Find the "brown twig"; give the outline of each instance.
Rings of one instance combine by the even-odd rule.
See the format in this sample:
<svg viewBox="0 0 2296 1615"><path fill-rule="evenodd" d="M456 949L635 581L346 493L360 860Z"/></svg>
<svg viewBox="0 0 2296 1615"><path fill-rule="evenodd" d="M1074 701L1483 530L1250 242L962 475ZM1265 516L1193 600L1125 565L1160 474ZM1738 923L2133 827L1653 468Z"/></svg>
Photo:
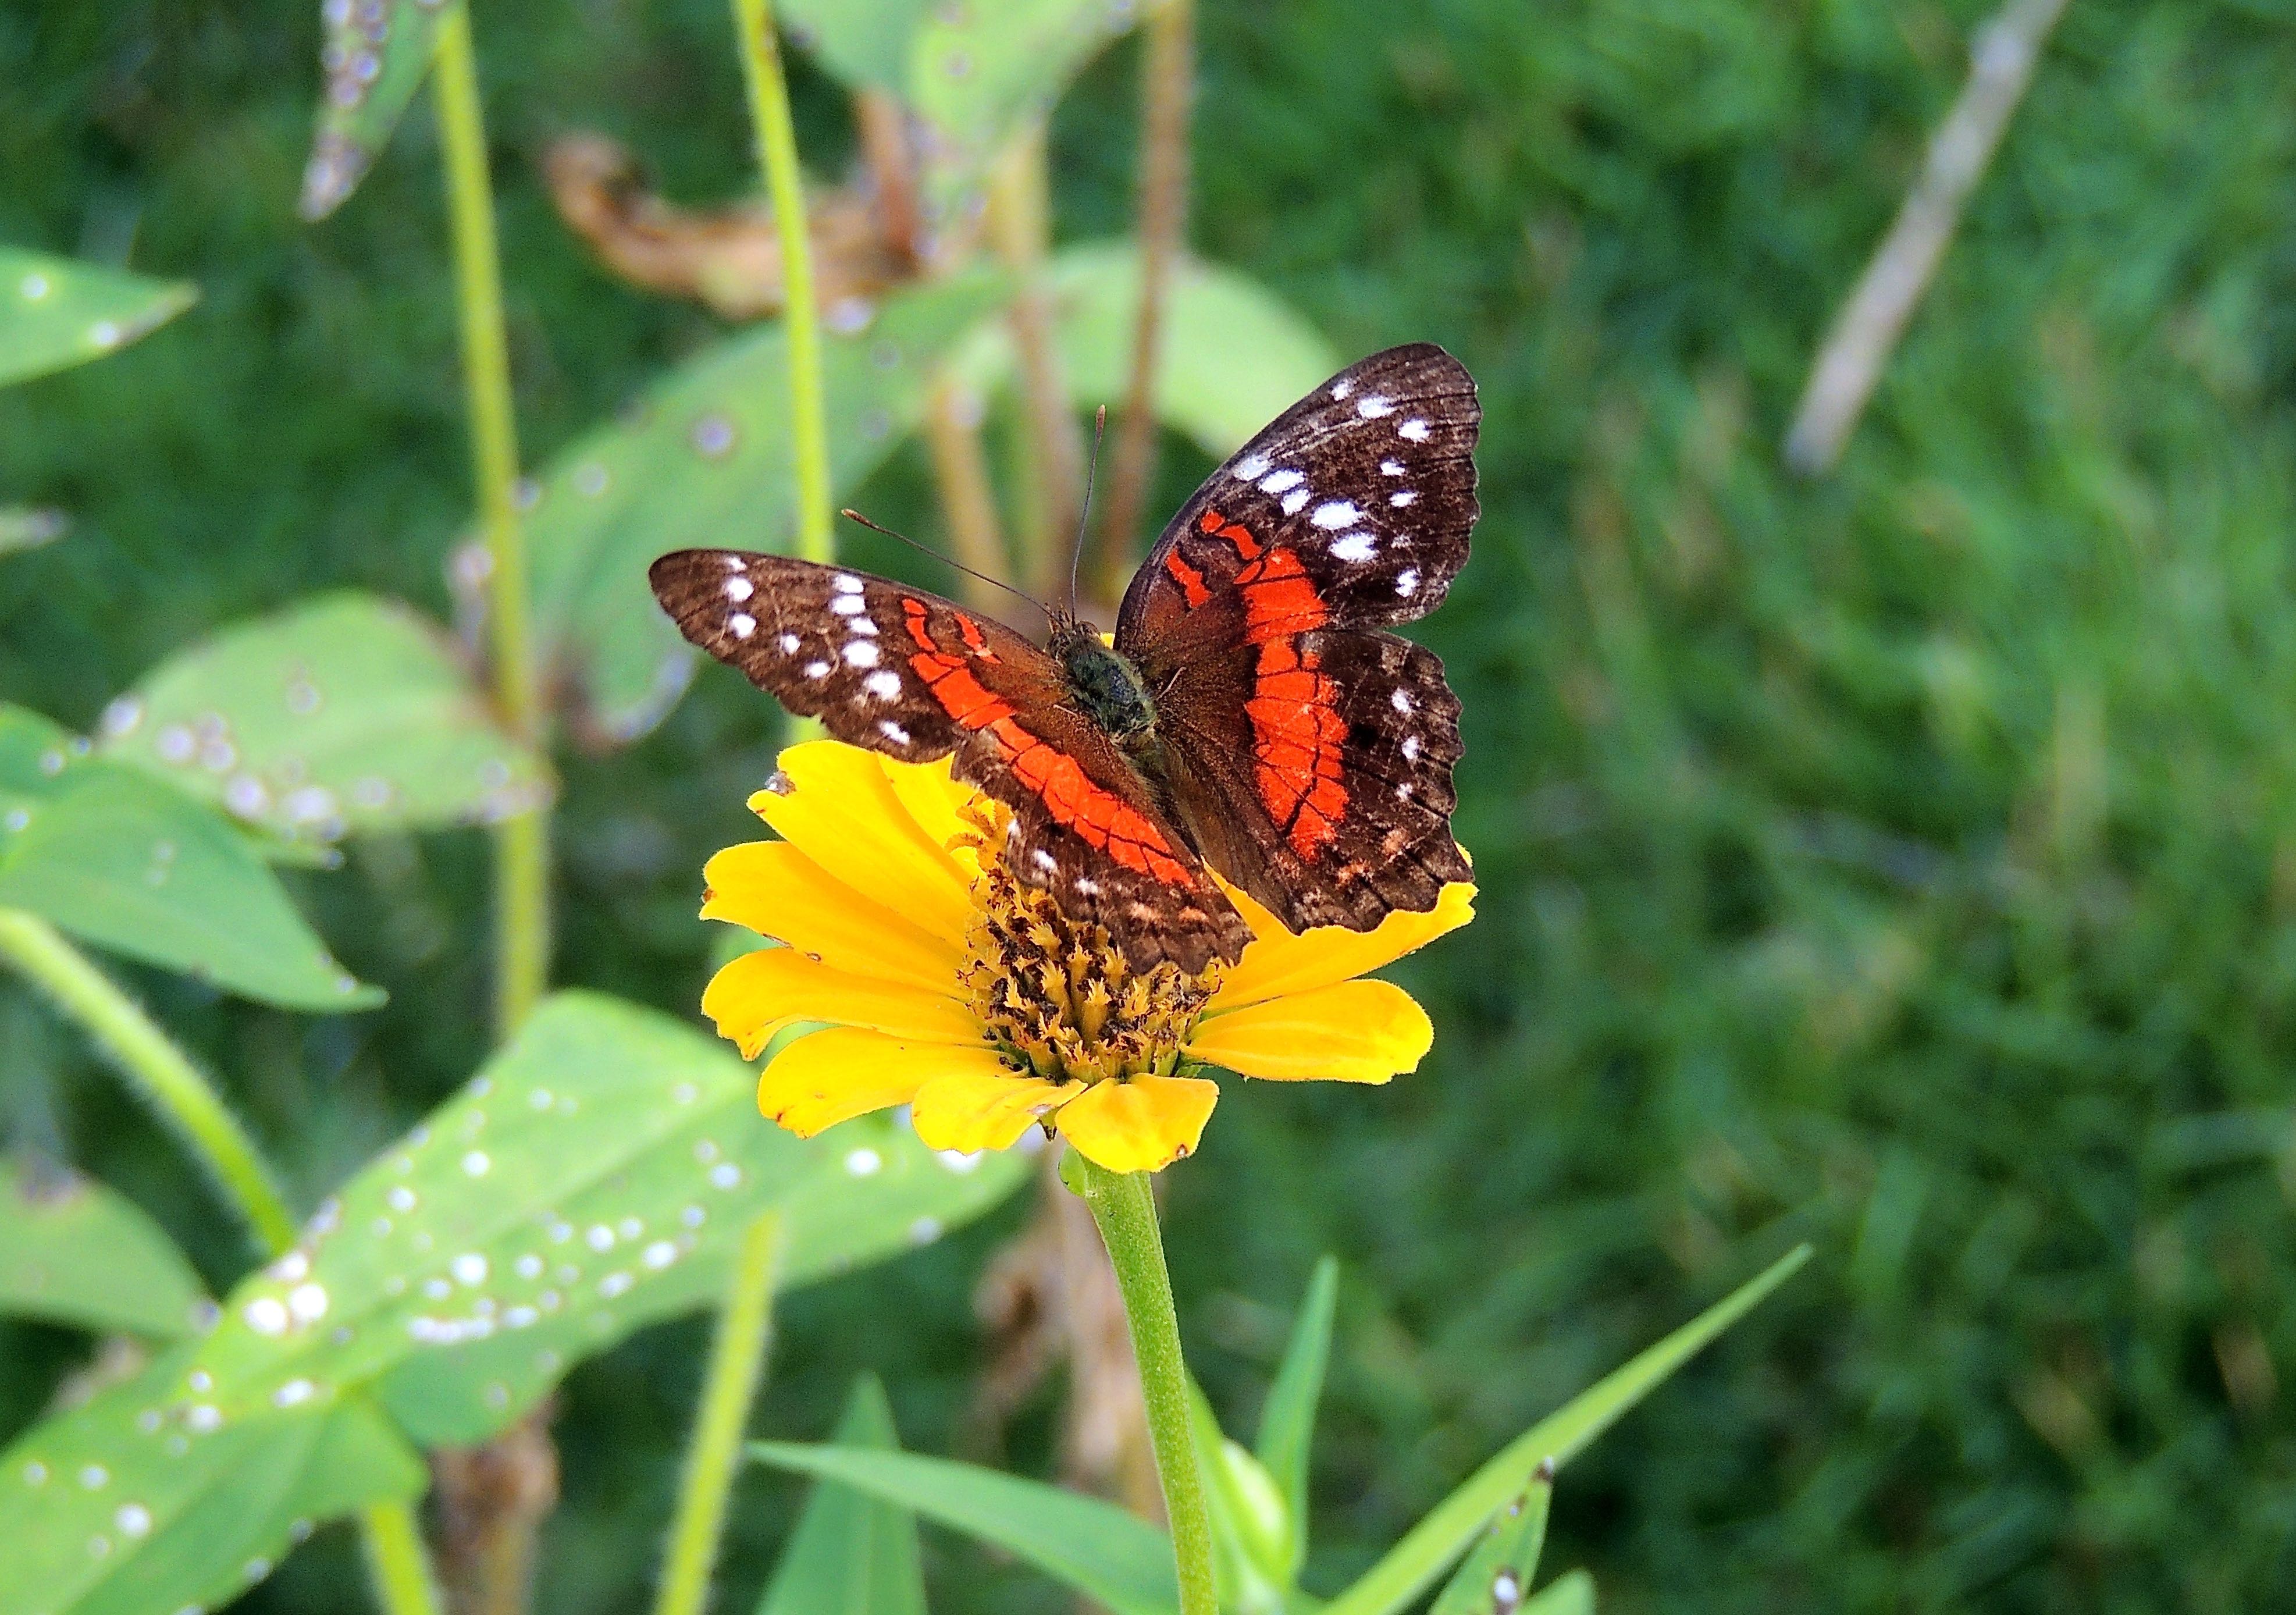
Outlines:
<svg viewBox="0 0 2296 1615"><path fill-rule="evenodd" d="M958 381L946 378L937 385L928 401L924 424L945 529L960 564L991 578L1006 578L1012 572L980 431L985 406L976 391ZM961 578L962 597L979 609L995 610L996 591L971 575Z"/></svg>
<svg viewBox="0 0 2296 1615"><path fill-rule="evenodd" d="M2067 0L2011 0L1973 36L1971 72L1964 91L1931 139L1924 168L1885 239L1838 317L1819 356L1784 443L1788 467L1804 475L1821 475L1835 464L1951 240L1964 204L1988 165L2031 77L2039 51L2067 4Z"/></svg>
<svg viewBox="0 0 2296 1615"><path fill-rule="evenodd" d="M1085 467L1083 442L1070 405L1058 356L1055 314L1045 271L1049 239L1046 133L1041 122L1015 138L995 168L989 187L989 228L996 254L1018 283L1009 310L1028 429L1024 440L1029 471L1022 503L1023 570L1030 589L1046 600L1065 590L1068 550L1078 508Z"/></svg>
<svg viewBox="0 0 2296 1615"><path fill-rule="evenodd" d="M438 1513L437 1544L439 1573L455 1615L515 1615L528 1608L538 1531L558 1501L558 1458L548 1428L554 1406L547 1401L505 1431L476 1447L437 1449L430 1456Z"/></svg>
<svg viewBox="0 0 2296 1615"><path fill-rule="evenodd" d="M1103 598L1119 598L1126 586L1134 539L1156 465L1155 389L1167 291L1173 266L1185 244L1189 185L1189 119L1193 90L1193 0L1166 0L1145 19L1146 41L1142 67L1143 122L1138 180L1139 298L1128 388L1119 416L1095 562L1088 570Z"/></svg>

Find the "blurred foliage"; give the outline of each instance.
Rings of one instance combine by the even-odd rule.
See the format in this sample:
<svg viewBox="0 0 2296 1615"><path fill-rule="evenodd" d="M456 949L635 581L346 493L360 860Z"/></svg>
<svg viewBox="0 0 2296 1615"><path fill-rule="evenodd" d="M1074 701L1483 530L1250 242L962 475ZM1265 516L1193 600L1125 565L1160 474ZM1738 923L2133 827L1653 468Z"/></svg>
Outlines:
<svg viewBox="0 0 2296 1615"><path fill-rule="evenodd" d="M1814 349L1958 87L1981 3L1444 0L1411 7L1204 7L1193 241L1277 290L1343 354L1431 338L1468 361L1487 403L1477 558L1425 631L1467 702L1460 828L1485 886L1478 925L1405 973L1441 1030L1418 1076L1373 1094L1245 1088L1171 1185L1172 1256L1196 1369L1224 1417L1249 1424L1316 1252L1343 1258L1308 1584L1338 1586L1498 1443L1797 1234L1819 1243L1814 1269L1588 1455L1555 1504L1548 1557L1593 1569L1609 1610L2225 1611L2296 1603L2290 1529L2296 1323L2287 1062L2296 1038L2296 590L2289 575L2296 340L2296 13L2282 0L2095 0L2073 7L1840 475L1811 488L1778 471L1776 444ZM0 561L0 692L79 728L166 654L324 586L403 595L440 616L467 488L432 137L410 118L350 207L308 231L293 217L318 72L316 6L36 3L0 13L0 241L200 285L200 305L117 357L0 393L0 491L70 514L69 537ZM583 10L490 0L476 19L496 140L521 424L536 465L719 330L604 280L551 218L537 167L553 134L598 126L641 149L678 194L739 193L750 149L723 7L698 0ZM287 1164L307 1205L464 1076L483 1021L484 847L472 834L355 842L344 872L292 880L348 967L393 993L373 1014L309 1021L157 977L140 982ZM708 944L691 917L702 857L746 831L741 799L769 766L774 715L715 668L646 742L566 770L562 975L663 1006L693 1003ZM857 1368L882 1374L911 1451L964 1450L975 1341L965 1291L1012 1210L922 1254L794 1301L758 1427L826 1433ZM701 1355L685 1324L639 1335L565 1388L566 1503L548 1529L542 1597L549 1615L632 1606L650 1574ZM239 1253L165 1142L5 987L0 1103L184 1236L214 1284ZM1136 46L1088 66L1052 127L1062 242L1107 239L1128 225ZM936 1611L1056 1610L1062 1595L931 1530L922 1546ZM12 1324L0 1337L0 1431L20 1430L84 1349L66 1333ZM800 1494L761 1475L742 1481L724 1596L751 1598ZM254 1595L252 1610L338 1608L349 1541L330 1531ZM932 531L922 459L906 450L856 496L882 520ZM837 93L800 69L800 129L818 173L851 151ZM1209 463L1176 441L1165 457L1168 506ZM856 560L928 580L928 562L856 540Z"/></svg>

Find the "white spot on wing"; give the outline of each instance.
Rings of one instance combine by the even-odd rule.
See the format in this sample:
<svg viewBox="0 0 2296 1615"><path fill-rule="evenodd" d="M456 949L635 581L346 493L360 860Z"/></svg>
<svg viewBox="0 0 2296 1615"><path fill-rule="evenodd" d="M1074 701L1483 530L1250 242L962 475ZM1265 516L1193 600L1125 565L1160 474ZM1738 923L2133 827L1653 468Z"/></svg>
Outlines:
<svg viewBox="0 0 2296 1615"><path fill-rule="evenodd" d="M1407 568L1397 576L1396 589L1398 596L1408 597L1415 594L1419 582L1419 573L1415 568Z"/></svg>
<svg viewBox="0 0 2296 1615"><path fill-rule="evenodd" d="M1358 415L1366 419L1382 418L1394 413L1395 406L1386 398L1375 394L1365 396L1357 402L1357 408Z"/></svg>
<svg viewBox="0 0 2296 1615"><path fill-rule="evenodd" d="M1405 737L1401 744L1401 750L1406 760L1416 761L1419 756L1422 745L1420 737L1414 734Z"/></svg>
<svg viewBox="0 0 2296 1615"><path fill-rule="evenodd" d="M1368 531L1357 530L1345 535L1330 544L1329 552L1335 559L1350 562L1359 562L1370 560L1377 551L1377 537Z"/></svg>
<svg viewBox="0 0 2296 1615"><path fill-rule="evenodd" d="M739 638L746 640L754 634L757 625L756 619L746 612L733 612L726 619L728 628Z"/></svg>
<svg viewBox="0 0 2296 1615"><path fill-rule="evenodd" d="M1342 377L1330 388L1330 396L1334 399L1344 400L1353 394L1355 384L1352 379Z"/></svg>
<svg viewBox="0 0 2296 1615"><path fill-rule="evenodd" d="M1099 882L1088 877L1079 876L1073 882L1074 889L1078 894L1089 897L1099 895L1102 889Z"/></svg>
<svg viewBox="0 0 2296 1615"><path fill-rule="evenodd" d="M1248 481L1256 480L1267 471L1271 463L1266 455L1254 454L1237 462L1232 473L1239 480Z"/></svg>
<svg viewBox="0 0 2296 1615"><path fill-rule="evenodd" d="M843 660L849 665L857 668L874 668L880 660L877 645L865 639L857 639L847 644L842 650Z"/></svg>
<svg viewBox="0 0 2296 1615"><path fill-rule="evenodd" d="M826 661L816 660L807 664L802 670L808 678L817 680L826 677L832 668L832 664Z"/></svg>
<svg viewBox="0 0 2296 1615"><path fill-rule="evenodd" d="M1399 714L1408 715L1415 710L1415 706L1408 692L1398 686L1391 693L1391 704Z"/></svg>
<svg viewBox="0 0 2296 1615"><path fill-rule="evenodd" d="M1415 442L1425 442L1430 436L1430 427L1423 419L1413 418L1404 422L1398 429L1399 435L1408 440Z"/></svg>
<svg viewBox="0 0 2296 1615"><path fill-rule="evenodd" d="M1296 515L1308 502L1310 496L1306 488L1299 488L1283 497L1281 508L1285 515Z"/></svg>
<svg viewBox="0 0 2296 1615"><path fill-rule="evenodd" d="M867 617L852 619L848 625L850 631L856 635L873 638L879 635L880 631L875 622Z"/></svg>
<svg viewBox="0 0 2296 1615"><path fill-rule="evenodd" d="M1417 496L1415 490L1403 489L1390 495L1390 503L1392 507L1400 508L1406 507L1415 502Z"/></svg>
<svg viewBox="0 0 2296 1615"><path fill-rule="evenodd" d="M902 688L902 680L898 673L886 669L880 669L866 676L863 681L865 686L872 694L882 699L890 700L898 696Z"/></svg>
<svg viewBox="0 0 2296 1615"><path fill-rule="evenodd" d="M911 743L911 736L908 731L893 719L880 720L878 727L890 739L898 745L906 746Z"/></svg>
<svg viewBox="0 0 2296 1615"><path fill-rule="evenodd" d="M1037 867L1049 873L1057 868L1057 860L1053 854L1043 848L1037 848L1031 853L1031 860Z"/></svg>
<svg viewBox="0 0 2296 1615"><path fill-rule="evenodd" d="M1390 458L1381 461L1380 469L1384 475L1390 477L1399 477L1406 474L1405 468L1401 463Z"/></svg>
<svg viewBox="0 0 2296 1615"><path fill-rule="evenodd" d="M863 586L861 579L850 574L839 573L832 578L832 588L840 594L859 594Z"/></svg>
<svg viewBox="0 0 2296 1615"><path fill-rule="evenodd" d="M1339 530L1350 528L1362 520L1362 513L1353 501L1339 500L1319 504L1310 516L1311 524L1327 530Z"/></svg>
<svg viewBox="0 0 2296 1615"><path fill-rule="evenodd" d="M784 633L778 636L777 643L780 650L786 654L795 654L800 649L802 643L798 635L791 633Z"/></svg>
<svg viewBox="0 0 2296 1615"><path fill-rule="evenodd" d="M746 602L754 592L754 586L746 577L736 575L727 578L724 585L724 594L727 599L736 603Z"/></svg>
<svg viewBox="0 0 2296 1615"><path fill-rule="evenodd" d="M747 570L744 556L733 553L725 553L718 557L729 572L736 572Z"/></svg>
<svg viewBox="0 0 2296 1615"><path fill-rule="evenodd" d="M866 609L865 603L859 595L852 594L839 594L831 599L827 607L831 611L840 616L849 617L865 612Z"/></svg>
<svg viewBox="0 0 2296 1615"><path fill-rule="evenodd" d="M1261 491L1272 495L1281 495L1300 485L1305 480L1303 473L1295 469L1287 468L1271 473L1259 482Z"/></svg>

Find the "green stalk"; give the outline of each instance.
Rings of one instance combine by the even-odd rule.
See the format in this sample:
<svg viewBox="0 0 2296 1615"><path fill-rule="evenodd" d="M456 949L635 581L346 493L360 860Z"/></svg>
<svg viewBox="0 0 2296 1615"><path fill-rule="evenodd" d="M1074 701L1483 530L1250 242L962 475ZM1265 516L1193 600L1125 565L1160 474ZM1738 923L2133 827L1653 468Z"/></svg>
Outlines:
<svg viewBox="0 0 2296 1615"><path fill-rule="evenodd" d="M87 1032L183 1140L270 1256L281 1254L295 1243L298 1229L273 1170L218 1094L189 1059L127 995L44 919L21 911L0 909L0 953ZM377 1597L388 1615L438 1615L438 1603L414 1510L405 1502L370 1505L360 1513Z"/></svg>
<svg viewBox="0 0 2296 1615"><path fill-rule="evenodd" d="M820 333L803 184L770 0L734 0L734 9L761 165L766 176L782 253L792 442L798 495L797 554L824 564L834 560L831 481L821 365Z"/></svg>
<svg viewBox="0 0 2296 1615"><path fill-rule="evenodd" d="M139 1005L46 921L23 911L0 909L0 953L88 1033L187 1146L269 1255L291 1246L298 1230L272 1168L212 1086Z"/></svg>
<svg viewBox="0 0 2296 1615"><path fill-rule="evenodd" d="M722 1305L655 1606L655 1615L703 1615L732 1481L738 1465L742 1439L769 1346L772 1301L781 1256L782 1226L778 1213L767 1210L751 1222L747 1231Z"/></svg>
<svg viewBox="0 0 2296 1615"><path fill-rule="evenodd" d="M1086 1200L1107 1248L1125 1305L1174 1547L1180 1596L1178 1615L1216 1615L1212 1542L1202 1480L1192 1437L1189 1382L1183 1358L1177 1318L1148 1173L1113 1174L1071 1148L1062 1160L1062 1179Z"/></svg>
<svg viewBox="0 0 2296 1615"><path fill-rule="evenodd" d="M488 618L496 701L506 729L523 744L537 747L542 740L541 704L529 622L526 555L515 503L518 457L498 256L485 135L467 7L454 4L440 19L433 53L434 94L447 183L469 424L480 529L488 558ZM549 848L547 811L537 807L496 825L496 993L497 1029L506 1035L519 1025L546 989L550 942Z"/></svg>
<svg viewBox="0 0 2296 1615"><path fill-rule="evenodd" d="M440 1615L440 1600L414 1508L404 1502L371 1505L361 1511L364 1543L372 1584L385 1615Z"/></svg>

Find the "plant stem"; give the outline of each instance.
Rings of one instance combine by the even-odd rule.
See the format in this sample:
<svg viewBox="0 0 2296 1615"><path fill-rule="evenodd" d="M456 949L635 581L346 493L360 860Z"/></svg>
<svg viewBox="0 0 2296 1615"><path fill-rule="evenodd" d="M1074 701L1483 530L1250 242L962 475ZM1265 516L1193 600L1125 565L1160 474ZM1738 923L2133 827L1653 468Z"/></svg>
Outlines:
<svg viewBox="0 0 2296 1615"><path fill-rule="evenodd" d="M489 564L488 580L492 668L499 717L522 745L539 746L544 726L529 623L526 557L515 501L518 459L505 327L487 147L467 7L454 4L440 20L435 45L433 88L447 183L470 434L480 524ZM549 844L547 810L537 806L496 825L496 1001L497 1029L505 1036L519 1025L546 989L550 946Z"/></svg>
<svg viewBox="0 0 2296 1615"><path fill-rule="evenodd" d="M931 456L944 524L956 559L972 571L999 578L1010 577L1011 569L980 431L984 405L976 392L954 378L946 376L934 386L927 402L923 431ZM959 586L964 599L980 609L994 609L995 593L988 585L967 574Z"/></svg>
<svg viewBox="0 0 2296 1615"><path fill-rule="evenodd" d="M988 226L996 255L1017 283L1008 314L1016 353L1026 425L1021 442L1031 471L1021 490L1022 570L1028 587L1044 600L1065 597L1069 553L1086 471L1085 452L1059 360L1055 314L1045 269L1049 245L1047 149L1045 127L1040 120L1013 137L988 177Z"/></svg>
<svg viewBox="0 0 2296 1615"><path fill-rule="evenodd" d="M834 559L831 480L823 390L819 329L808 225L796 142L769 0L733 0L760 160L767 180L782 251L792 440L797 487L797 554L824 564Z"/></svg>
<svg viewBox="0 0 2296 1615"><path fill-rule="evenodd" d="M372 1584L385 1615L439 1615L440 1601L414 1507L403 1501L371 1505L360 1511L364 1544Z"/></svg>
<svg viewBox="0 0 2296 1615"><path fill-rule="evenodd" d="M1149 1173L1113 1174L1072 1149L1063 1160L1063 1178L1084 1197L1100 1230L1123 1297L1174 1547L1182 1615L1216 1615L1211 1538L1203 1486L1192 1435L1187 1378Z"/></svg>
<svg viewBox="0 0 2296 1615"><path fill-rule="evenodd" d="M90 1035L184 1141L271 1257L294 1244L299 1231L272 1168L208 1080L140 1006L45 920L20 910L0 909L0 953ZM388 1615L437 1615L438 1603L414 1510L402 1502L364 1508L361 1521L378 1600Z"/></svg>
<svg viewBox="0 0 2296 1615"><path fill-rule="evenodd" d="M1128 584L1134 536L1156 463L1155 387L1167 293L1171 274L1185 241L1188 185L1188 122L1193 87L1193 0L1164 0L1145 18L1146 46L1142 69L1144 106L1138 182L1139 294L1130 376L1112 451L1109 490L1091 574L1103 598L1118 600Z"/></svg>
<svg viewBox="0 0 2296 1615"><path fill-rule="evenodd" d="M212 1086L139 1005L45 920L19 910L0 910L0 953L84 1028L182 1139L270 1255L289 1248L298 1229L271 1168Z"/></svg>
<svg viewBox="0 0 2296 1615"><path fill-rule="evenodd" d="M739 1462L741 1441L769 1345L772 1300L780 1262L783 1230L778 1212L766 1211L747 1228L719 1316L655 1607L656 1615L703 1615L732 1481Z"/></svg>

